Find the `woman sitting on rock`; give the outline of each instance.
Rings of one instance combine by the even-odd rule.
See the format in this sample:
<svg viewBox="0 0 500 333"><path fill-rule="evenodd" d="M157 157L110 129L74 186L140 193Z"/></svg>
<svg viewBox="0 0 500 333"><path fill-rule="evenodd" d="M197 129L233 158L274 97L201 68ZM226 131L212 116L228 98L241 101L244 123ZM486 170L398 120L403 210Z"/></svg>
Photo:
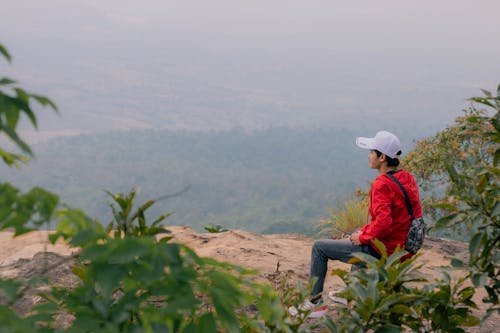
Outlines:
<svg viewBox="0 0 500 333"><path fill-rule="evenodd" d="M310 268L310 279L316 279L309 299L299 307L303 310L312 310L310 317L318 317L326 313L326 308L318 306L322 303L322 295L327 269L328 260L337 260L348 263L353 253L358 252L367 253L377 258L381 256L380 251L374 246L373 242L376 238L385 245L388 255L392 254L398 247L404 249L410 224L410 220L404 195L400 188L388 174L392 174L407 191L415 218L423 216L419 197L418 186L412 174L403 169L398 168L400 162L398 158L401 154L401 147L399 139L392 133L385 131L379 131L373 138L357 137L356 145L369 151L368 160L370 168L377 170L378 174L371 186L370 192L369 215L369 222L358 231L354 233L347 239L328 239L318 240L313 243ZM356 262L353 266L363 266L363 262Z"/></svg>

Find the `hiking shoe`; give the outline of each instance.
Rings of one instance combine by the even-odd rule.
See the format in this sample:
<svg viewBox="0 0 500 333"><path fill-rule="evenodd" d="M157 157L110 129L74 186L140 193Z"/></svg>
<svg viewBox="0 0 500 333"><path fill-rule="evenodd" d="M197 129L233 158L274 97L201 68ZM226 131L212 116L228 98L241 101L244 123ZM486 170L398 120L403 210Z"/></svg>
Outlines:
<svg viewBox="0 0 500 333"><path fill-rule="evenodd" d="M322 305L322 300L320 300L317 304L313 303L309 300L306 300L303 304L299 305L299 310L303 312L310 311L308 315L308 318L319 318L327 314L328 313L328 309L326 305ZM295 316L299 314L299 312L296 307L293 306L288 309L288 312L293 316Z"/></svg>
<svg viewBox="0 0 500 333"><path fill-rule="evenodd" d="M348 303L347 299L337 296L335 295L339 292L330 291L328 294L328 298L332 301L336 303L338 303L344 305L348 305Z"/></svg>

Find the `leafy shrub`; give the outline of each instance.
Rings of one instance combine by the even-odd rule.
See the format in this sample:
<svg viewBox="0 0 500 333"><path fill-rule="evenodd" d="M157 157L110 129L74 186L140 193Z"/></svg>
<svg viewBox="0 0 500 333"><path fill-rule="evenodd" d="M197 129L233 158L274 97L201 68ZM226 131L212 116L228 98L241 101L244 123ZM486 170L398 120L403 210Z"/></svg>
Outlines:
<svg viewBox="0 0 500 333"><path fill-rule="evenodd" d="M35 101L42 106L47 106L58 112L56 105L47 97L31 93L18 86L16 81L7 77L0 77L0 129L15 146L21 150L24 155L7 151L0 148L0 156L7 165L12 166L18 166L20 162L26 162L27 158L26 154L31 157L33 154L28 144L20 138L16 131L16 129L23 114L29 119L33 127L37 128L37 120L31 102ZM0 53L7 61L11 62L11 56L5 47L0 44Z"/></svg>
<svg viewBox="0 0 500 333"><path fill-rule="evenodd" d="M0 148L0 156L7 165L17 167L28 160L33 154L28 144L19 137L17 131L19 121L23 115L28 118L32 126L37 127L37 121L30 102L35 101L41 105L50 107L57 112L57 108L51 100L43 96L30 93L18 86L16 81L3 76L0 80L0 130L21 153L17 153ZM14 229L16 236L30 231L50 222L56 209L59 200L58 196L37 187L25 193L7 183L0 183L0 230L9 229ZM37 323L37 317L22 317L13 310L13 304L34 281L18 281L11 279L0 278L0 332L34 332L40 329ZM0 44L0 54L9 62L11 57L6 48Z"/></svg>
<svg viewBox="0 0 500 333"><path fill-rule="evenodd" d="M168 238L147 237L161 232L155 224L149 227L143 218L123 218L129 215L134 196L134 190L128 195L111 196L120 204L121 211L115 208L115 216L119 217L118 225L128 225L127 229L114 233L120 237L111 237L97 222L91 221L82 215L77 219L74 215L69 219L61 221L52 241L63 236L70 244L81 248L80 265L74 270L83 282L73 290L53 288L53 292L44 296L52 305L46 315L53 314L54 306L76 318L72 321L71 331L85 331L90 327L96 331L123 332L141 329L148 331L173 331L180 332L224 330L230 332L238 332L244 327L263 328L269 326L286 330L284 309L277 304L277 296L269 287L252 282L253 272L229 264L198 256L189 248L180 244L170 243ZM242 309L254 304L259 310L255 318L248 318ZM139 205L138 213L131 217L142 216L150 204Z"/></svg>
<svg viewBox="0 0 500 333"><path fill-rule="evenodd" d="M318 322L308 323L307 320L311 310L306 310L301 308L300 305L304 303L310 296L314 281L310 280L306 286L300 281L293 281L290 276L289 272L282 272L278 271L279 265L277 270L273 273L266 276L271 283L273 288L277 293L283 307L289 310L292 306L297 312L297 314L289 317L286 321L293 332L309 332L309 329L314 328L322 324Z"/></svg>
<svg viewBox="0 0 500 333"><path fill-rule="evenodd" d="M458 267L470 266L470 277L475 287L484 287L488 295L484 300L492 305L487 314L494 312L500 313L499 301L500 287L500 187L499 175L500 145L500 84L495 95L483 89L484 97L472 97L471 101L487 109L479 109L474 105L461 117L457 119L455 124L431 138L425 139L419 142L410 158L409 165L429 187L434 179L438 179L445 188L443 197L433 197L432 208L436 210L436 229L449 229L458 226L466 229L470 239L468 264L459 259L452 261Z"/></svg>
<svg viewBox="0 0 500 333"><path fill-rule="evenodd" d="M81 211L65 208L56 212L59 223L56 233L50 236L52 243L62 236L70 245L80 249L79 264L74 267L74 273L82 280L75 288L55 287L41 295L46 301L33 307L23 323L7 304L0 306L0 327L16 328L18 332L32 332L36 329L45 332L65 331L74 332L212 332L220 331L235 332L245 331L264 332L271 330L278 332L292 332L286 320L287 315L279 300L277 293L268 286L253 282L255 273L236 266L197 256L191 249L183 245L169 242L170 237L158 237L160 233L169 233L166 229L160 228L155 224L149 226L141 217L151 204L140 205L135 214L130 214L134 196L133 191L127 195L112 195L113 199L121 204L113 210L119 221L113 221L112 225L128 226L110 234L101 224L90 219ZM10 300L16 298L16 292L22 287L18 282L2 280L0 286ZM71 319L65 321L67 326L60 327L55 320L56 316ZM253 307L258 311L249 317L245 309Z"/></svg>
<svg viewBox="0 0 500 333"><path fill-rule="evenodd" d="M479 324L479 319L472 315L471 308L476 307L471 299L474 294L474 289L469 286L464 287L464 278L460 279L452 287L452 280L448 272L443 271L443 278L438 278L432 283L417 276L417 272L421 265L416 265L416 256L401 262L401 260L408 252L398 251L387 257L383 244L379 242L377 244L384 254L380 260L363 253L354 254L357 259L366 262L367 268L355 271L349 274L341 270L334 271L346 284L346 289L337 295L349 300L349 307L339 307L340 317L334 321L327 319L327 325L331 332L401 332L408 330L415 332L464 332L461 326L473 326Z"/></svg>
<svg viewBox="0 0 500 333"><path fill-rule="evenodd" d="M472 298L475 293L475 289L466 283L467 278L465 276L454 279L446 269L441 272L440 278L437 278L434 283L423 286L422 291L424 299L418 308L419 313L423 326L420 331L431 332L466 332L461 327L470 327L478 325L480 322L479 318L472 314L471 309L477 309L477 305L473 302Z"/></svg>

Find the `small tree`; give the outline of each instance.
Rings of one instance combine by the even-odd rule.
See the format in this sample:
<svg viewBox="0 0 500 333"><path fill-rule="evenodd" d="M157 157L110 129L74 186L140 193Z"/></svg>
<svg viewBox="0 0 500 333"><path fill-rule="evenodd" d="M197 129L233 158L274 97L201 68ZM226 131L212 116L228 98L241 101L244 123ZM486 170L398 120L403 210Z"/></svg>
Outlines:
<svg viewBox="0 0 500 333"><path fill-rule="evenodd" d="M441 190L442 196L435 195L432 199L432 206L438 219L434 228L440 229L458 226L465 227L470 235L469 251L470 255L467 264L457 258L453 262L454 266L470 267L470 277L474 285L484 287L489 295L483 300L491 304L488 314L500 310L499 303L500 281L500 169L498 164L500 159L500 84L495 95L483 89L484 97L474 97L469 99L474 103L464 116L456 119L455 124L432 137L417 142L416 147L407 158L408 166L417 176L426 189L430 189L433 185ZM480 105L486 109L478 109L476 105Z"/></svg>

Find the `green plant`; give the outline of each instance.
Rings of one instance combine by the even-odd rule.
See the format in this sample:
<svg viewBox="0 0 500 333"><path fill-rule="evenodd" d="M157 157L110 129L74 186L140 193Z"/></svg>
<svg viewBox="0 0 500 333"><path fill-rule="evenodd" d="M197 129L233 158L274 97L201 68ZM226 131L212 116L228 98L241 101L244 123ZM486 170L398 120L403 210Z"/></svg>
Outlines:
<svg viewBox="0 0 500 333"><path fill-rule="evenodd" d="M500 171L498 163L500 159L500 85L495 95L483 89L484 97L473 97L470 101L488 109L478 109L474 103L463 117L457 118L456 123L434 137L418 142L410 164L421 177L429 181L438 178L445 190L443 197L433 197L432 207L438 211L436 229L461 227L467 230L470 236L468 264L459 259L454 260L453 265L460 267L470 266L470 277L475 287L484 287L488 295L484 300L492 305L488 313L500 312L499 302L500 284Z"/></svg>
<svg viewBox="0 0 500 333"><path fill-rule="evenodd" d="M111 224L119 226L112 237L98 223L83 216L61 214L62 220L52 241L62 236L72 245L81 248L80 263L75 270L82 283L72 290L56 288L43 296L49 303L35 309L38 315L53 315L55 308L75 318L68 329L72 332L131 332L140 329L153 332L162 330L180 332L224 330L230 332L240 332L242 327L264 328L270 326L287 330L283 308L276 305L277 295L268 287L252 282L253 272L229 264L198 256L189 248L180 244L170 243L168 238L144 237L159 234L157 224L149 226L143 218L133 218L142 214L152 205L147 203L138 207L139 214L131 214L131 218L127 218L133 205L134 191L127 195L113 195L114 200L119 203L119 208L114 207L114 215L118 219ZM248 318L242 309L254 303L260 311L255 318Z"/></svg>
<svg viewBox="0 0 500 333"><path fill-rule="evenodd" d="M0 183L0 230L9 229L14 229L14 236L23 234L50 223L59 201L58 196L38 187L36 187L25 193L7 183ZM29 93L18 86L15 80L3 76L0 80L0 132L5 133L10 142L22 152L19 154L0 148L0 155L5 163L9 166L20 166L20 162L26 162L33 154L27 143L18 136L17 129L22 115L27 116L33 127L37 128L37 121L30 102L34 100L43 106L48 106L57 112L57 108L53 102L44 96ZM44 330L38 326L36 317L22 317L13 310L13 305L16 301L31 285L36 284L35 280L19 281L12 279L0 278L0 331L5 332L27 333ZM7 61L11 62L11 57L6 48L0 44L0 53Z"/></svg>
<svg viewBox="0 0 500 333"><path fill-rule="evenodd" d="M339 238L347 233L351 233L356 229L361 227L367 222L368 206L368 200L356 200L352 199L344 202L339 208L331 209L329 218L320 220L316 227L319 235Z"/></svg>
<svg viewBox="0 0 500 333"><path fill-rule="evenodd" d="M0 77L0 133L4 133L12 144L20 150L21 154L8 151L0 148L0 155L5 163L9 166L19 166L19 162L26 162L33 154L31 147L16 133L23 113L28 119L33 127L37 129L37 119L31 105L33 100L58 112L57 106L48 98L41 95L30 93L20 87L15 80L7 77ZM50 221L58 203L58 197L42 188L36 187L24 194L18 189L7 183L0 183L0 230L8 228L14 228L17 235L36 229ZM0 43L0 53L9 63L12 58L6 48Z"/></svg>
<svg viewBox="0 0 500 333"><path fill-rule="evenodd" d="M57 106L48 98L44 96L31 93L18 86L16 81L7 77L0 77L0 131L4 133L24 155L4 150L0 148L0 155L5 163L10 166L18 166L20 162L27 162L27 156L31 157L33 154L28 144L20 138L16 130L19 124L20 119L23 114L28 118L34 128L37 128L37 120L31 102L34 100L42 106L47 106L58 112ZM9 62L12 60L11 56L5 47L0 44L0 54Z"/></svg>
<svg viewBox="0 0 500 333"><path fill-rule="evenodd" d="M109 232L114 231L115 238L123 237L127 235L142 236L155 236L155 235L169 232L164 228L160 226L162 222L171 215L170 213L161 215L148 226L146 223L145 211L158 201L158 199L152 199L141 205L132 213L134 201L136 194L136 190L132 189L128 194L115 194L109 191L105 191L113 200L118 207L113 204L110 204L114 219L108 224L107 231Z"/></svg>
<svg viewBox="0 0 500 333"><path fill-rule="evenodd" d="M58 196L43 189L38 187L32 189L26 193L22 193L21 191L10 184L6 183L0 183L0 230L11 228L15 229L15 235L19 235L39 228L50 223L59 201Z"/></svg>
<svg viewBox="0 0 500 333"><path fill-rule="evenodd" d="M297 313L296 315L290 317L286 320L290 328L294 332L307 332L310 327L307 327L307 318L311 311L312 310L305 310L300 307L310 296L310 294L314 281L310 280L306 286L300 281L294 281L292 280L289 272L283 272L279 271L279 264L276 271L266 276L271 283L273 288L278 294L281 303L290 313L290 308L293 307Z"/></svg>
<svg viewBox="0 0 500 333"><path fill-rule="evenodd" d="M218 225L210 224L204 227L205 230L210 233L219 233L229 231L222 226L223 225Z"/></svg>
<svg viewBox="0 0 500 333"><path fill-rule="evenodd" d="M406 260L400 260L408 253L404 251L397 251L388 257L382 243L376 242L383 255L379 260L362 252L354 255L357 259L366 262L367 268L348 273L341 270L336 270L332 273L339 275L345 283L347 287L338 295L349 300L349 307L339 307L340 317L334 321L327 319L327 325L331 332L402 332L409 329L413 332L463 332L460 326L473 326L479 323L479 319L472 315L471 310L475 305L471 299L474 294L473 288L463 286L464 279L459 280L453 287L450 275L444 270L442 279L437 278L433 284L424 279L415 277L421 265L415 264L416 256Z"/></svg>
<svg viewBox="0 0 500 333"><path fill-rule="evenodd" d="M496 113L492 116L484 115L475 115L467 117L461 133L465 140L473 142L480 136L481 140L486 140L488 149L485 154L486 163L477 165L472 159L460 170L452 165L446 166L452 187L449 193L458 201L453 204L441 204L437 206L445 210L449 213L437 222L438 227L444 227L452 224L463 223L474 225L469 248L470 257L468 265L471 269L470 276L474 286L481 286L485 288L488 294L484 301L492 304L489 313L495 311L500 314L499 297L500 289L500 170L498 162L500 161L500 84L496 96L484 90L486 97L476 97L471 100L494 109ZM477 133L477 129L488 126L491 130ZM460 267L464 264L458 260L454 262Z"/></svg>
<svg viewBox="0 0 500 333"><path fill-rule="evenodd" d="M466 332L462 327L470 327L478 325L480 322L479 318L472 314L471 309L477 309L477 306L472 299L475 293L475 289L466 283L467 277L463 276L457 278L453 278L447 269L443 269L439 277L432 283L424 285L421 290L421 294L425 297L417 309L420 319L417 323L422 323L423 325L420 330L426 332Z"/></svg>
<svg viewBox="0 0 500 333"><path fill-rule="evenodd" d="M411 308L417 303L422 301L422 296L411 292L410 282L425 282L420 279L410 277L409 273L418 269L413 258L403 262L399 261L407 253L403 252L397 252L388 257L382 244L378 242L379 248L383 249L384 256L378 260L371 256L361 253L354 254L357 259L366 262L367 268L355 271L350 274L342 270L335 270L333 273L338 275L346 284L345 290L338 295L348 300L351 306L347 308L338 308L342 316L334 323L329 321L329 326L332 332L364 332L369 330L380 331L401 331L403 326L407 321L406 315L413 313Z"/></svg>

